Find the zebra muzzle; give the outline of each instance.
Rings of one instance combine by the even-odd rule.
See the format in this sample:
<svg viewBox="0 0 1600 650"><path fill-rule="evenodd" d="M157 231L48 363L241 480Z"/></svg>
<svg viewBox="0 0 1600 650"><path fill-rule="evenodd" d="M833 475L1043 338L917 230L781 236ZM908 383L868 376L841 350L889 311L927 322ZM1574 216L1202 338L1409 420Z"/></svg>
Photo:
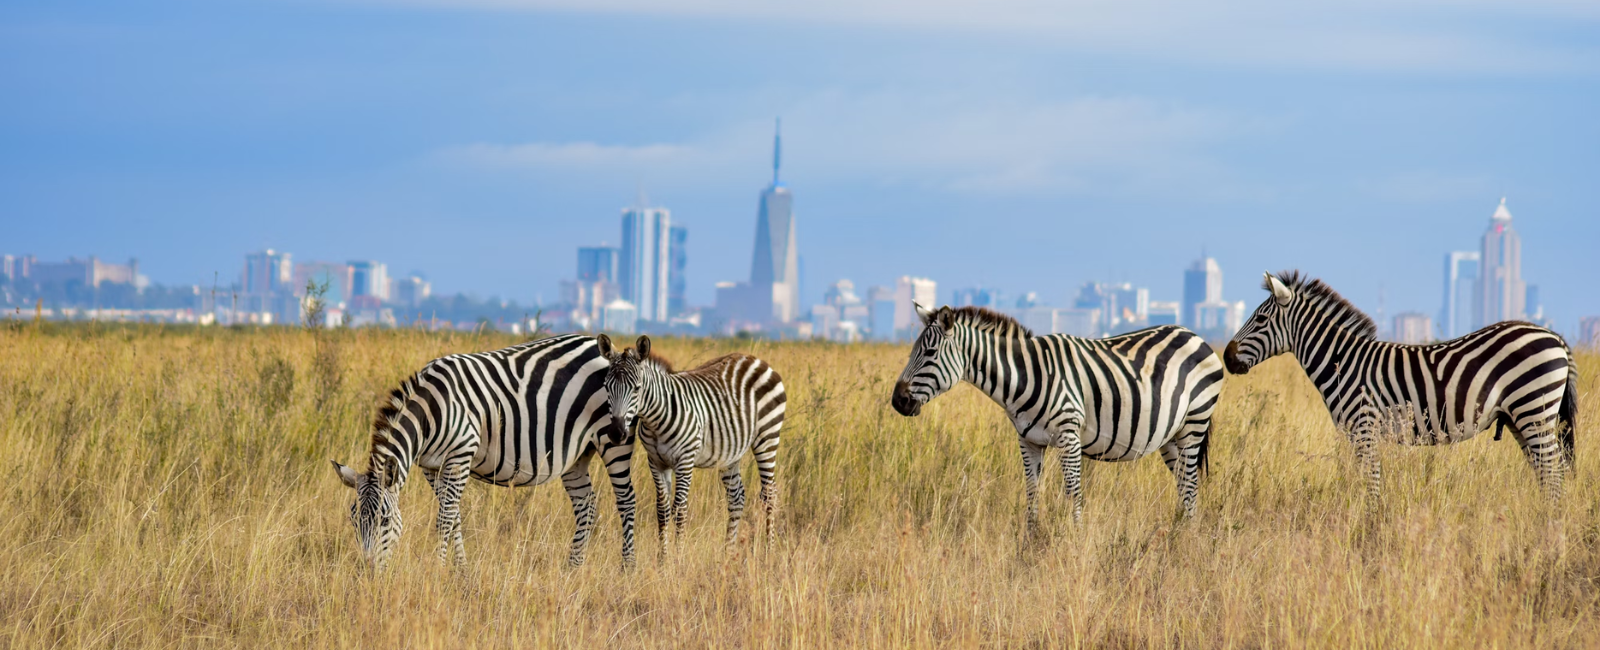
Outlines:
<svg viewBox="0 0 1600 650"><path fill-rule="evenodd" d="M1246 374L1250 370L1250 366L1241 361L1238 357L1238 345L1237 341L1230 341L1226 347L1223 359L1226 367L1229 372L1235 374Z"/></svg>
<svg viewBox="0 0 1600 650"><path fill-rule="evenodd" d="M921 404L913 399L909 391L909 385L903 381L896 384L892 397L891 404L898 414L909 417L916 417L920 412Z"/></svg>

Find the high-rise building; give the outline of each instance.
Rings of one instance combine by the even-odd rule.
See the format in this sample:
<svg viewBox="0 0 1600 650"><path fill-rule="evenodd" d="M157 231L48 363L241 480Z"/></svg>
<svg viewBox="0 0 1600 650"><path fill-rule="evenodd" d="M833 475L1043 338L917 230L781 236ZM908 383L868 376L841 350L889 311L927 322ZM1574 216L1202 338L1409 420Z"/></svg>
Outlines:
<svg viewBox="0 0 1600 650"><path fill-rule="evenodd" d="M897 282L895 293L895 307L893 324L897 338L913 338L920 330L922 325L921 320L916 313L915 305L920 305L926 309L931 310L937 308L936 284L932 279L903 276Z"/></svg>
<svg viewBox="0 0 1600 650"><path fill-rule="evenodd" d="M668 209L646 207L641 197L640 205L622 210L622 246L619 264L620 283L623 298L635 307L638 320L665 322L669 317L669 291L671 218Z"/></svg>
<svg viewBox="0 0 1600 650"><path fill-rule="evenodd" d="M1166 325L1179 325L1179 316L1181 309L1180 303L1173 301L1150 301L1148 307L1147 324L1151 326Z"/></svg>
<svg viewBox="0 0 1600 650"><path fill-rule="evenodd" d="M270 248L260 252L247 254L243 280L243 291L247 296L268 296L280 293L292 293L292 271L291 254L276 252Z"/></svg>
<svg viewBox="0 0 1600 650"><path fill-rule="evenodd" d="M577 280L582 281L600 281L617 282L619 275L619 266L620 250L614 247L610 247L603 245L592 247L579 247L578 252L578 259Z"/></svg>
<svg viewBox="0 0 1600 650"><path fill-rule="evenodd" d="M1512 226L1512 216L1502 198L1482 239L1480 287L1481 307L1475 328L1507 320L1520 320L1525 318L1525 286L1520 273L1521 249L1520 238Z"/></svg>
<svg viewBox="0 0 1600 650"><path fill-rule="evenodd" d="M892 288L880 286L875 286L868 289L867 305L869 312L869 329L874 340L886 341L895 339L894 323L895 315L895 293Z"/></svg>
<svg viewBox="0 0 1600 650"><path fill-rule="evenodd" d="M1004 302L1005 294L1002 290L992 288L975 287L955 291L951 306L956 307L975 306L1001 310L1005 308Z"/></svg>
<svg viewBox="0 0 1600 650"><path fill-rule="evenodd" d="M1203 256L1184 272L1184 287L1182 303L1181 325L1195 329L1200 320L1197 310L1198 306L1204 303L1222 303L1222 273L1215 259Z"/></svg>
<svg viewBox="0 0 1600 650"><path fill-rule="evenodd" d="M1461 336L1473 330L1481 298L1478 288L1480 253L1475 251L1455 251L1445 254L1443 300L1438 324L1442 338L1448 339Z"/></svg>
<svg viewBox="0 0 1600 650"><path fill-rule="evenodd" d="M304 296L308 285L313 282L326 288L322 298L327 305L339 305L349 301L353 290L353 275L351 265L342 263L313 261L295 264L292 279L295 295Z"/></svg>
<svg viewBox="0 0 1600 650"><path fill-rule="evenodd" d="M668 316L676 316L684 313L687 309L686 286L687 246L687 228L680 225L672 225L669 231L668 256Z"/></svg>
<svg viewBox="0 0 1600 650"><path fill-rule="evenodd" d="M799 310L799 279L796 225L793 210L793 196L781 180L781 131L775 133L773 157L773 183L761 193L750 283L755 313L766 314L770 321L776 323L789 323L795 319Z"/></svg>
<svg viewBox="0 0 1600 650"><path fill-rule="evenodd" d="M1527 320L1537 323L1542 323L1544 319L1543 307L1538 285L1532 284L1525 284L1524 316Z"/></svg>
<svg viewBox="0 0 1600 650"><path fill-rule="evenodd" d="M1097 331L1108 334L1129 331L1145 326L1149 309L1148 290L1128 283L1101 283L1089 282L1082 286L1073 306L1078 309L1095 309L1099 311L1100 321L1097 326Z"/></svg>
<svg viewBox="0 0 1600 650"><path fill-rule="evenodd" d="M347 263L352 271L352 286L351 299L366 297L370 299L367 302L383 303L389 300L388 291L389 285L386 267L384 263L368 260L358 260Z"/></svg>
<svg viewBox="0 0 1600 650"><path fill-rule="evenodd" d="M431 284L421 276L414 273L406 278L395 279L391 282L390 297L392 302L409 308L415 308L431 296Z"/></svg>
<svg viewBox="0 0 1600 650"><path fill-rule="evenodd" d="M1394 317L1392 337L1395 342L1406 344L1425 344L1433 341L1433 323L1428 315L1418 312L1403 312Z"/></svg>

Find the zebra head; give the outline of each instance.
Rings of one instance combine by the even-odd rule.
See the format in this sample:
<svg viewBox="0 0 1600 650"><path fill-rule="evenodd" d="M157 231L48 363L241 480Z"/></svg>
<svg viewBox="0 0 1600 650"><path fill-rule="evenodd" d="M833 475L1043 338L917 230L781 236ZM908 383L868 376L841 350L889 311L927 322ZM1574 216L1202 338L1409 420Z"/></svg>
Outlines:
<svg viewBox="0 0 1600 650"><path fill-rule="evenodd" d="M342 483L356 491L356 498L350 509L350 520L355 529L365 557L374 569L381 570L387 565L388 558L403 528L400 511L397 502L397 491L393 487L393 473L379 461L368 474L362 474L333 460L334 467Z"/></svg>
<svg viewBox="0 0 1600 650"><path fill-rule="evenodd" d="M942 307L935 311L930 311L914 303L917 314L925 327L913 346L908 363L895 386L891 401L892 406L901 415L913 417L919 414L923 404L953 387L965 373L966 356L960 353L952 335L954 324L953 316L949 307Z"/></svg>
<svg viewBox="0 0 1600 650"><path fill-rule="evenodd" d="M618 351L608 336L601 334L598 338L600 351L610 364L603 384L607 391L611 415L623 432L632 431L638 412L637 395L641 389L644 377L640 367L643 360L650 356L651 342L648 336L639 336L634 347Z"/></svg>
<svg viewBox="0 0 1600 650"><path fill-rule="evenodd" d="M1290 309L1296 298L1296 292L1271 273L1266 273L1263 287L1273 294L1258 307L1225 348L1224 361L1227 369L1234 374L1245 374L1255 365L1273 356L1289 351L1291 344L1289 337L1294 328L1289 321Z"/></svg>

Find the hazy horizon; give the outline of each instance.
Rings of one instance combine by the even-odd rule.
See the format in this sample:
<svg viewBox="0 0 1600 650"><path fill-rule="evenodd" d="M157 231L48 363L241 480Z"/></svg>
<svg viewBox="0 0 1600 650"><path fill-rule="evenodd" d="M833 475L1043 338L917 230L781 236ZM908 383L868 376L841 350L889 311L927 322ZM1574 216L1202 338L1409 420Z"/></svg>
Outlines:
<svg viewBox="0 0 1600 650"><path fill-rule="evenodd" d="M1226 299L1258 303L1260 271L1302 268L1372 312L1383 289L1385 313L1438 311L1445 252L1475 249L1502 195L1523 238L1523 279L1539 286L1547 315L1563 331L1600 312L1600 289L1579 266L1600 239L1599 7L1562 2L1228 3L1209 5L996 2L975 9L949 2L826 2L795 6L730 2L321 0L180 1L148 5L23 0L0 7L0 171L1 253L138 259L155 282L197 285L238 274L245 253L271 246L302 260L380 259L396 274L423 270L438 291L555 301L558 280L573 277L577 246L619 242L619 215L641 189L689 227L689 302L710 304L713 282L748 278L758 195L770 177L772 119L784 118L784 178L794 192L807 304L840 277L866 287L911 274L936 279L941 294L980 283L1066 305L1084 281L1129 281L1149 288L1151 300L1179 300L1182 270L1205 249L1224 269Z"/></svg>

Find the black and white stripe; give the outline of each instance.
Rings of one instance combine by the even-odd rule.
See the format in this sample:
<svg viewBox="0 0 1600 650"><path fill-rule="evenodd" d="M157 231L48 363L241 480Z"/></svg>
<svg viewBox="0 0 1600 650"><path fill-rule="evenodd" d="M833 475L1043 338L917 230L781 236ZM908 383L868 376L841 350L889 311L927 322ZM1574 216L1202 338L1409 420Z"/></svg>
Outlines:
<svg viewBox="0 0 1600 650"><path fill-rule="evenodd" d="M1225 374L1213 350L1197 334L1176 326L1161 326L1097 340L1061 335L1035 336L1012 318L982 308L943 308L930 312L916 306L925 326L895 389L891 403L901 415L916 416L924 404L961 381L969 382L1004 407L1019 435L1028 504L1028 529L1033 532L1037 518L1037 482L1046 446L1060 449L1067 492L1073 503L1073 518L1082 518L1081 458L1105 461L1131 461L1158 450L1175 477L1184 515L1193 515L1199 477L1205 467L1211 420Z"/></svg>
<svg viewBox="0 0 1600 650"><path fill-rule="evenodd" d="M1500 322L1457 339L1430 345L1406 345L1377 341L1375 323L1321 281L1302 278L1296 271L1266 276L1263 287L1271 292L1229 344L1225 357L1230 371L1241 374L1267 358L1290 351L1323 396L1335 424L1350 438L1368 481L1369 507L1376 507L1381 490L1381 469L1376 449L1378 439L1387 437L1406 444L1445 444L1470 438L1491 426L1510 428L1551 499L1561 497L1563 468L1572 467L1577 394L1576 366L1563 338L1548 329L1524 322Z"/></svg>
<svg viewBox="0 0 1600 650"><path fill-rule="evenodd" d="M668 361L651 353L651 340L641 335L634 348L617 350L603 334L599 340L602 352L612 364L605 381L613 411L629 429L634 421L639 422L639 438L648 454L656 492L658 530L664 554L667 547L667 522L670 517L680 538L685 524L693 468L719 469L728 499L729 518L725 539L734 543L746 501L738 462L753 451L761 486L760 496L765 508L768 542L773 538L778 495L775 480L776 458L787 399L781 376L768 363L747 354L728 354L689 371L675 372ZM668 501L668 488L672 488L672 500Z"/></svg>
<svg viewBox="0 0 1600 650"><path fill-rule="evenodd" d="M433 360L394 390L378 413L372 435L368 472L362 474L334 462L341 479L359 494L350 514L367 558L376 566L383 567L402 528L396 500L413 464L421 468L440 502L437 523L441 561L452 555L458 564L465 561L459 507L467 477L502 486L532 486L560 476L573 505L576 526L568 560L570 565L581 565L597 511L589 473L591 459L598 453L606 466L622 522L624 564L633 563L634 498L630 472L632 438L613 425L603 385L607 364L593 338L567 334L488 352L452 355Z"/></svg>

